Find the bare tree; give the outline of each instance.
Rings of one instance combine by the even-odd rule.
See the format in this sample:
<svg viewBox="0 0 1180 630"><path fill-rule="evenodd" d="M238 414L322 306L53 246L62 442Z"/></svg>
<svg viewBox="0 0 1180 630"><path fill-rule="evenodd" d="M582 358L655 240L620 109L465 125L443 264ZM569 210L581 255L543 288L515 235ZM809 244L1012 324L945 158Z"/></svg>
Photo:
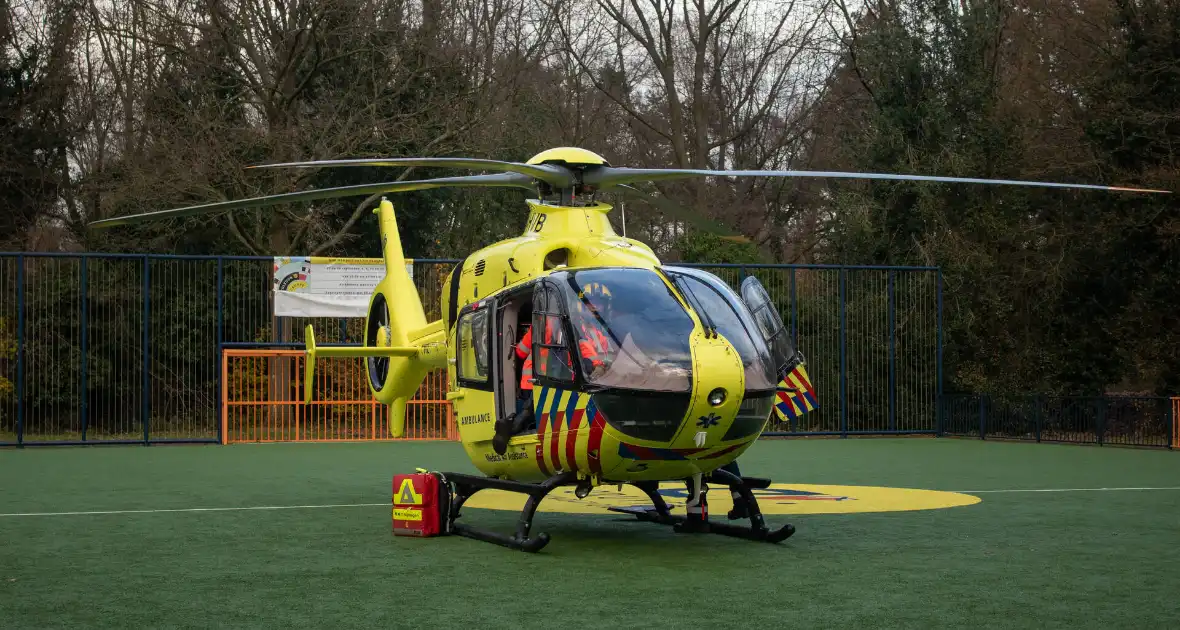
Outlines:
<svg viewBox="0 0 1180 630"><path fill-rule="evenodd" d="M669 0L566 0L564 10L583 17L576 26L562 24L563 45L588 81L610 99L630 123L634 138L628 157L633 163L691 168L778 168L797 162L812 110L821 93L829 56L822 50L823 20L830 8L828 0L797 0L767 5L746 0L673 2ZM775 225L784 223L792 211L783 194L794 184L765 180L710 182L697 180L659 187L663 195L676 198L700 214L722 219L763 243L771 240Z"/></svg>
<svg viewBox="0 0 1180 630"><path fill-rule="evenodd" d="M68 192L68 151L73 134L65 105L76 88L72 54L78 40L79 6L69 0L30 1L0 3L0 133L4 138L0 153L0 196L4 209L0 222L0 243L15 245L15 249L54 247L61 228L55 217L62 194ZM48 234L50 243L42 242Z"/></svg>
<svg viewBox="0 0 1180 630"><path fill-rule="evenodd" d="M524 0L434 0L417 9L411 3L361 0L299 1L276 4L260 0L166 4L132 0L90 4L94 50L86 50L93 119L85 163L93 169L95 187L104 191L85 212L87 219L151 209L163 204L196 203L349 182L356 172L299 170L244 171L247 164L363 154L480 152L486 147L488 125L500 105L522 88L518 77L544 53L552 18ZM245 250L254 253L322 252L344 241L371 205L372 199L313 203L304 214L287 207L202 221L224 224ZM403 180L412 172L405 170L380 176Z"/></svg>

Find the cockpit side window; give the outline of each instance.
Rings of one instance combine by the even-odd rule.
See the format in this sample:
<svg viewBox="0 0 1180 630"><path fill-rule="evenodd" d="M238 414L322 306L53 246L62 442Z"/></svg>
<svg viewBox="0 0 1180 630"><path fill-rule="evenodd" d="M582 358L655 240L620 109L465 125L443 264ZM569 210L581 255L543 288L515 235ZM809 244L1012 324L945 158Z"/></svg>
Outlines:
<svg viewBox="0 0 1180 630"><path fill-rule="evenodd" d="M537 377L554 380L566 384L572 382L575 378L567 334L567 320L558 288L549 282L542 282L534 291L532 323L532 353L535 358L534 371Z"/></svg>
<svg viewBox="0 0 1180 630"><path fill-rule="evenodd" d="M703 323L711 324L717 332L734 346L742 360L745 370L746 390L769 390L775 388L774 369L769 350L757 335L758 330L751 330L753 321L744 322L738 311L744 308L733 291L723 291L717 286L693 275L666 270L676 285L699 313Z"/></svg>
<svg viewBox="0 0 1180 630"><path fill-rule="evenodd" d="M743 299L751 312L770 350L778 378L782 378L802 360L802 356L795 349L788 332L769 295L755 276L749 276L742 283L741 290Z"/></svg>

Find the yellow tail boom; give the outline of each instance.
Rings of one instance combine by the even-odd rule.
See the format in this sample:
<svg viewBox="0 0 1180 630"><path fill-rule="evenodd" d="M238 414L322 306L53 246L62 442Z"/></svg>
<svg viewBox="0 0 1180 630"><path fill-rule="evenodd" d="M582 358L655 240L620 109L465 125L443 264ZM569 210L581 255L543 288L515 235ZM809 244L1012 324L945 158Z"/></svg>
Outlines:
<svg viewBox="0 0 1180 630"><path fill-rule="evenodd" d="M374 308L383 309L388 313L388 321L375 346L317 348L311 324L306 328L305 403L311 401L315 359L319 357L384 357L390 360L385 382L378 387L369 382L376 399L391 408L390 425L392 437L401 437L404 429L406 402L415 394L430 371L446 366L446 332L440 320L428 324L417 289L405 267L405 260L392 204L383 198L374 212L378 215L386 274L375 290L370 308L370 319Z"/></svg>

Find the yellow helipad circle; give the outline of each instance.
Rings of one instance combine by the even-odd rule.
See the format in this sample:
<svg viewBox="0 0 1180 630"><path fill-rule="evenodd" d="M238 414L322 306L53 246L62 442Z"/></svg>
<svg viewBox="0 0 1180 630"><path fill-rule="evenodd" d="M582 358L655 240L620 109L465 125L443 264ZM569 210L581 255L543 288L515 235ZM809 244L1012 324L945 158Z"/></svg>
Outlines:
<svg viewBox="0 0 1180 630"><path fill-rule="evenodd" d="M774 483L767 489L754 491L762 514L831 514L931 510L971 505L981 502L980 497L959 493L905 488ZM617 486L600 486L584 499L577 499L572 486L559 488L547 496L538 507L539 512L598 514L618 514L608 511L607 507L643 506L651 504L643 491L625 484L620 492ZM518 493L488 489L479 491L465 503L464 507L517 511L523 508L527 497ZM728 487L710 486L707 497L710 513L724 515L733 507ZM675 510L684 508L686 489L682 483L664 483L660 491L665 501Z"/></svg>

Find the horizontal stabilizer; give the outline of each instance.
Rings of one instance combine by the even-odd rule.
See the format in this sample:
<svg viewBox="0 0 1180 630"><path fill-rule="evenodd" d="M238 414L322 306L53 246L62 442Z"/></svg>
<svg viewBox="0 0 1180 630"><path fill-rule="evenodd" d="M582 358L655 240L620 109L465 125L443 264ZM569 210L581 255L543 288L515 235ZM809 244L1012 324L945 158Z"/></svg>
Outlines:
<svg viewBox="0 0 1180 630"><path fill-rule="evenodd" d="M418 355L419 347L374 347L352 346L331 346L317 348L315 351L317 356L322 357L409 357Z"/></svg>
<svg viewBox="0 0 1180 630"><path fill-rule="evenodd" d="M314 371L314 367L317 357L413 357L418 355L420 349L416 347L387 347L341 346L317 347L313 327L309 323L305 330L305 390L304 403L310 403L312 396Z"/></svg>

